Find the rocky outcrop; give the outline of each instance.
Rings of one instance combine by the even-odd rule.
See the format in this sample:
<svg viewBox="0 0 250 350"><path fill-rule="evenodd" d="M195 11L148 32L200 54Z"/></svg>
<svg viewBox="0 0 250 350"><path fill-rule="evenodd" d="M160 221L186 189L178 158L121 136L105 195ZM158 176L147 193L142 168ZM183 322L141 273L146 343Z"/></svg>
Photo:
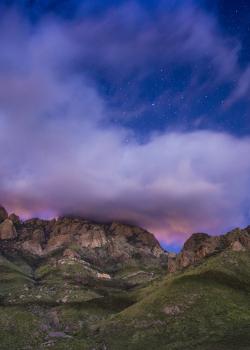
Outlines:
<svg viewBox="0 0 250 350"><path fill-rule="evenodd" d="M109 272L118 269L125 264L131 265L160 266L168 266L168 271L172 273L192 265L199 264L203 259L228 249L236 252L250 250L250 226L243 230L236 229L222 236L210 236L205 233L195 233L186 241L180 253L176 255L168 253L163 250L153 234L139 227L115 222L108 224L103 224L91 222L79 217L61 217L51 220L31 219L22 222L18 216L14 214L8 215L7 211L0 206L0 248L32 255L34 259L53 256L57 258L78 259L89 263L101 269L104 265Z"/></svg>
<svg viewBox="0 0 250 350"><path fill-rule="evenodd" d="M39 258L54 255L61 257L72 259L81 259L99 267L108 266L111 270L117 268L122 264L128 264L132 265L136 263L162 265L166 264L167 258L167 254L161 247L156 239L152 234L141 228L134 226L114 222L110 224L104 224L94 223L78 217L59 217L58 219L50 220L32 219L22 222L17 215L13 214L9 216L3 207L1 213L1 218L6 218L0 225L0 249L1 247L1 241L12 240L8 245L8 249L13 249L21 253L30 254L35 258Z"/></svg>
<svg viewBox="0 0 250 350"><path fill-rule="evenodd" d="M17 236L17 232L14 224L17 222L15 220L16 216L14 218L13 214L8 217L8 213L4 207L0 205L0 240L11 240L16 238Z"/></svg>
<svg viewBox="0 0 250 350"><path fill-rule="evenodd" d="M7 219L8 218L8 214L5 208L1 206L0 207L0 223Z"/></svg>
<svg viewBox="0 0 250 350"><path fill-rule="evenodd" d="M65 235L52 236L48 241L45 247L44 248L44 255L46 255L53 252L68 246L72 241L72 238L70 234L63 234Z"/></svg>
<svg viewBox="0 0 250 350"><path fill-rule="evenodd" d="M13 213L9 215L9 219L12 221L15 226L19 226L17 225L21 224L21 222L19 216L17 216L17 215Z"/></svg>
<svg viewBox="0 0 250 350"><path fill-rule="evenodd" d="M246 248L239 242L241 241L236 240L238 241L234 241L231 245L230 247L232 251L246 251Z"/></svg>
<svg viewBox="0 0 250 350"><path fill-rule="evenodd" d="M43 256L43 250L41 244L37 241L31 240L27 240L22 243L20 247L21 248L20 250L24 251L24 252L38 256Z"/></svg>
<svg viewBox="0 0 250 350"><path fill-rule="evenodd" d="M10 219L5 219L0 225L0 239L3 240L11 240L17 237L17 233L15 227L13 223Z"/></svg>
<svg viewBox="0 0 250 350"><path fill-rule="evenodd" d="M186 267L200 263L203 259L208 257L219 253L225 250L240 251L250 250L250 226L242 230L240 229L236 229L224 235L218 236L210 236L205 233L197 233L192 235L185 243L181 251L178 255L174 256L169 255L168 260L168 271L172 273L182 269Z"/></svg>
<svg viewBox="0 0 250 350"><path fill-rule="evenodd" d="M7 211L2 207L0 207L0 250L9 249L33 255L36 258L43 258L51 255L71 259L82 260L100 268L107 267L107 271L112 271L119 268L125 264L136 265L168 266L168 271L172 273L192 265L198 264L204 259L212 255L217 254L227 249L237 252L250 250L250 226L243 230L236 229L222 236L210 236L205 233L195 233L186 241L180 253L176 254L166 253L153 235L140 227L128 225L117 222L113 222L110 224L102 224L90 222L82 218L76 217L61 217L57 219L49 220L33 219L22 222L18 216L14 214L8 215Z"/></svg>
<svg viewBox="0 0 250 350"><path fill-rule="evenodd" d="M80 238L79 236L78 242L81 247L90 248L92 248L91 249L104 247L108 242L108 240L105 231L102 229L97 228L99 227L93 227L93 229L91 230L86 230L85 232L81 231Z"/></svg>

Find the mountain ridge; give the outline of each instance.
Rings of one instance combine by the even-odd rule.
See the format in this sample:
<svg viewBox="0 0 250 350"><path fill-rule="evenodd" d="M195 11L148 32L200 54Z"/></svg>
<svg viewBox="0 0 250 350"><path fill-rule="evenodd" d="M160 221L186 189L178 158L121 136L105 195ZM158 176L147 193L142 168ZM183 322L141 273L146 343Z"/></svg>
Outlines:
<svg viewBox="0 0 250 350"><path fill-rule="evenodd" d="M87 251L92 252L93 258L97 262L98 258L102 258L102 265L104 259L107 263L112 256L115 262L124 261L131 259L137 254L139 258L155 259L167 254L161 247L154 235L143 229L135 226L122 224L117 222L106 224L95 223L79 217L61 217L52 220L32 219L21 221L17 215L13 214L9 216L6 210L2 207L0 210L0 242L5 242L11 248L25 253L26 252L38 257L45 257L60 250L68 249L73 246L78 246L78 253L87 254ZM90 261L92 256L89 256Z"/></svg>
<svg viewBox="0 0 250 350"><path fill-rule="evenodd" d="M250 227L233 230L222 236L210 236L204 233L193 234L184 244L179 254L165 252L152 234L140 228L118 223L98 224L79 218L62 217L55 220L30 219L23 222L14 214L9 215L5 209L0 206L0 350L42 350L46 349L61 350L142 350L187 350L248 350L250 342Z"/></svg>
<svg viewBox="0 0 250 350"><path fill-rule="evenodd" d="M4 207L0 205L0 244L8 241L11 248L28 253L38 257L45 257L50 254L60 250L67 250L65 254L80 257L78 253L69 248L68 246L77 245L84 250L106 249L106 258L111 256L115 257L115 261L130 259L133 255L137 254L148 259L161 258L167 260L168 267L167 271L173 273L190 265L199 263L202 259L214 254L219 253L226 249L231 249L237 251L246 250L250 250L250 226L243 229L237 228L225 234L214 236L209 235L206 233L194 233L185 241L179 254L168 252L162 248L153 234L137 226L120 223L115 221L103 224L87 220L78 216L62 216L56 219L46 220L35 218L22 221L17 215L13 213L9 215Z"/></svg>

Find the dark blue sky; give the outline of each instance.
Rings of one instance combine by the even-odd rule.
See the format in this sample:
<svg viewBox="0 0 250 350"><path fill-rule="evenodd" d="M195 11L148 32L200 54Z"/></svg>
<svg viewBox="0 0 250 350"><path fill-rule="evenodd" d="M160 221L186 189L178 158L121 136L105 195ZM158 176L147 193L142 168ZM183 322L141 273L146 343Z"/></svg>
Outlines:
<svg viewBox="0 0 250 350"><path fill-rule="evenodd" d="M248 89L241 95L230 100L236 89L241 89L237 84L246 84L244 78L250 59L250 7L248 2L242 0L234 1L223 0L191 1L171 0L165 1L139 0L131 2L123 0L95 1L66 0L64 1L48 0L12 1L3 1L7 7L17 7L32 21L34 26L49 16L54 16L66 21L80 21L84 18L98 20L103 18L113 11L113 19L115 23L112 29L118 32L111 34L111 40L127 40L127 49L132 50L134 44L130 38L148 30L149 26L157 26L160 21L173 21L168 25L161 24L162 30L166 29L176 42L171 42L171 38L158 38L158 46L152 45L149 62L145 63L143 56L139 62L120 78L119 72L111 73L112 66L94 63L87 66L79 64L78 71L85 70L96 80L99 91L114 110L118 109L125 117L118 121L114 116L113 121L132 128L143 137L153 130L170 130L177 129L185 130L208 129L219 131L226 131L236 135L245 135L250 133L249 112L250 103ZM185 43L187 36L192 35L192 30L201 32L201 40L207 40L207 49L205 42L198 42L194 45L200 45L199 52L192 58L192 43ZM187 59L181 56L186 52L177 52L175 45L190 45ZM116 16L115 11L132 3L131 12L127 11ZM166 52L160 58L161 50L176 50L170 60L165 58ZM187 14L182 23L175 19L182 10ZM229 65L227 73L216 81L224 65ZM224 45L225 52L221 53L216 45ZM131 20L132 26L130 32L129 25ZM136 4L141 7L136 9ZM108 40L106 36L102 40Z"/></svg>
<svg viewBox="0 0 250 350"><path fill-rule="evenodd" d="M69 212L104 221L119 220L138 224L151 230L165 243L179 245L192 231L206 231L213 234L250 223L250 138L250 5L248 1L210 0L143 0L121 1L105 0L60 0L7 0L0 2L0 151L0 197L9 210L19 211L25 218L33 215L50 216Z"/></svg>

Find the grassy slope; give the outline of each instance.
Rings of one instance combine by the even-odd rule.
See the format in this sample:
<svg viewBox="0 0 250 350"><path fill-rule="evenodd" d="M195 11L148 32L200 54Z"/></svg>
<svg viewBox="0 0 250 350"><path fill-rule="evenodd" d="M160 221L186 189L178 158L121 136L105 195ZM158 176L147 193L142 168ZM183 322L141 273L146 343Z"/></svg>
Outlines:
<svg viewBox="0 0 250 350"><path fill-rule="evenodd" d="M226 252L218 256L208 259L201 265L197 267L167 278L160 285L145 289L141 294L145 296L141 301L126 309L109 321L102 325L102 336L109 349L149 349L188 350L186 349L211 350L250 349L250 253Z"/></svg>
<svg viewBox="0 0 250 350"><path fill-rule="evenodd" d="M155 349L180 350L250 350L250 252L226 252L208 259L201 265L168 277L163 280L151 282L147 287L130 290L119 290L119 285L108 285L100 283L99 288L89 289L74 282L74 275L79 279L85 272L78 266L62 266L56 271L45 265L32 273L27 265L19 261L18 266L4 259L0 259L0 298L11 301L12 305L0 305L0 349L22 350L27 349L80 350L105 349L104 345L110 350L136 349L151 350ZM65 338L51 338L47 335L53 331L60 331L71 337ZM65 292L69 293L72 286L73 294L66 303L56 301L64 296ZM40 277L39 283L33 279L34 275Z"/></svg>
<svg viewBox="0 0 250 350"><path fill-rule="evenodd" d="M52 349L93 349L95 340L92 336L97 323L119 312L135 302L136 298L133 291L126 291L126 284L120 276L113 280L98 280L93 278L93 272L77 261L55 265L54 263L47 260L40 263L34 270L24 261L17 256L11 261L0 255L0 350L43 349L48 347ZM48 336L52 332L63 332L66 338L55 338Z"/></svg>

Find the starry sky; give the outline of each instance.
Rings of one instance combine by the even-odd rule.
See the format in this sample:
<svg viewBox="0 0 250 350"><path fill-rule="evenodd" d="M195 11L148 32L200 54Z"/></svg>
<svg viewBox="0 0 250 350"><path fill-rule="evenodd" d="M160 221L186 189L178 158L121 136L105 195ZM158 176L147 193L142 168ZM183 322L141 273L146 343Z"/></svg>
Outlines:
<svg viewBox="0 0 250 350"><path fill-rule="evenodd" d="M0 203L25 218L36 216L47 218L65 214L82 215L93 220L109 222L115 220L139 225L153 232L164 246L176 250L192 232L204 231L213 234L218 234L235 227L250 224L250 7L249 1L237 0L134 0L130 1L120 0L2 0L0 7Z"/></svg>

